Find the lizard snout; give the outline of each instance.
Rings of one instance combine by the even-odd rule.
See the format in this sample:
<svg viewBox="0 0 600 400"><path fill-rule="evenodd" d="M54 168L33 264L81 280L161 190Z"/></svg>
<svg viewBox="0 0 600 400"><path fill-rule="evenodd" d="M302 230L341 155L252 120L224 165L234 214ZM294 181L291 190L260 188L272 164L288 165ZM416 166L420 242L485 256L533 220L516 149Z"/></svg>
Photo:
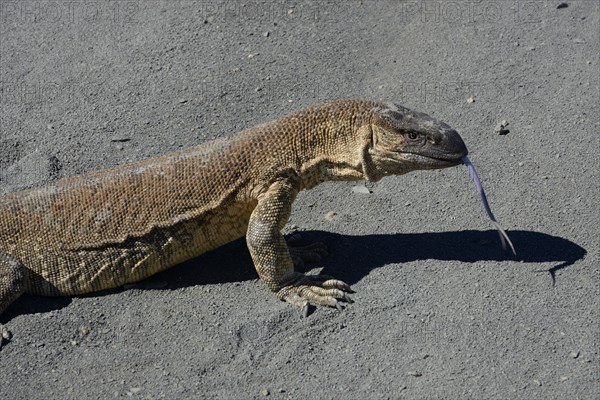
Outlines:
<svg viewBox="0 0 600 400"><path fill-rule="evenodd" d="M456 130L451 128L445 130L442 140L439 144L441 150L444 154L446 159L461 159L468 154L468 150L463 140Z"/></svg>

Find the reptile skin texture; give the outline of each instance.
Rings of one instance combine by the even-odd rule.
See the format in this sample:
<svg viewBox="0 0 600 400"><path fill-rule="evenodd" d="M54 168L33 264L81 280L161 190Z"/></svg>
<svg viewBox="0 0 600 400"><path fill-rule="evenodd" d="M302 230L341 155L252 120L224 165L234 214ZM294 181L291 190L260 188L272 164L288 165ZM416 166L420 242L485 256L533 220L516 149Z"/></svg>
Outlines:
<svg viewBox="0 0 600 400"><path fill-rule="evenodd" d="M305 275L294 271L293 258L318 259L323 250L318 246L301 251L289 250L281 232L290 215L292 204L298 192L332 180L378 180L387 175L400 175L414 170L442 168L458 165L467 151L459 135L447 125L430 117L395 104L356 100L338 100L308 107L295 113L224 138L153 158L100 171L54 181L42 187L11 193L0 197L0 314L23 293L42 295L73 295L113 288L137 281L244 236L260 279L281 299L304 309L309 304L339 307L339 300L348 301L349 285L330 277Z"/></svg>

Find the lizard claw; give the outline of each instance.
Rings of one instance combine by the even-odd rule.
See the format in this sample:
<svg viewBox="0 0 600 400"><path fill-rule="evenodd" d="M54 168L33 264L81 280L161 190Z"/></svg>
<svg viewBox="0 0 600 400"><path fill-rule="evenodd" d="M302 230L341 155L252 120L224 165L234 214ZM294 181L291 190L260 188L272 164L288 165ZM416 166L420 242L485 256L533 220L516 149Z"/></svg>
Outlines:
<svg viewBox="0 0 600 400"><path fill-rule="evenodd" d="M335 308L341 311L343 308L339 301L350 303L353 302L346 292L351 292L350 286L341 281L325 276L307 276L303 275L296 283L285 287L278 291L277 295L280 299L300 308L301 312L304 317L308 316L309 305L320 305Z"/></svg>
<svg viewBox="0 0 600 400"><path fill-rule="evenodd" d="M308 317L309 307L308 303L302 307L301 312L302 318L306 318Z"/></svg>

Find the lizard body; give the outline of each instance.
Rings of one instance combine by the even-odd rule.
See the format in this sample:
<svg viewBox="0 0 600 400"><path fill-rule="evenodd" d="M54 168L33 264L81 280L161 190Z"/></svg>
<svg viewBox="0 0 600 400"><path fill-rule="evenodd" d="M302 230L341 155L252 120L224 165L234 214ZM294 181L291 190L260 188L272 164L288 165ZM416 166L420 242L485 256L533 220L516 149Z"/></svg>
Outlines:
<svg viewBox="0 0 600 400"><path fill-rule="evenodd" d="M449 126L428 116L394 104L355 100L339 100L308 107L286 117L239 132L228 137L149 159L104 170L58 180L41 187L12 193L0 197L0 313L23 293L43 295L74 295L112 288L139 281L153 274L244 236L260 278L281 299L305 309L308 303L339 307L338 300L348 301L349 286L338 280L294 272L291 253L280 232L288 219L294 199L298 192L329 180L378 180L387 175L397 175L420 169L444 168L460 164L467 150L460 136Z"/></svg>

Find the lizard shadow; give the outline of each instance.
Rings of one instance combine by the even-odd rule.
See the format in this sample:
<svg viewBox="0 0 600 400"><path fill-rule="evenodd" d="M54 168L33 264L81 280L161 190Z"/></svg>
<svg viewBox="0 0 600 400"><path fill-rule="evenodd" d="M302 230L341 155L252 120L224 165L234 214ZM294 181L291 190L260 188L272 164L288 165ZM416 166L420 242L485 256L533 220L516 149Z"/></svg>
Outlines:
<svg viewBox="0 0 600 400"><path fill-rule="evenodd" d="M557 262L558 264L546 270L554 283L556 271L570 266L585 257L587 250L567 239L538 232L526 231L510 231L509 235L516 247L517 255L500 249L496 230L481 231L470 230L464 231L425 233L393 234L346 235L322 231L301 231L302 240L308 243L320 241L327 245L330 255L318 264L323 267L321 273L331 275L350 284L358 282L372 270L390 263L401 263L427 259L447 261L452 260L471 263L488 260L499 261L510 260L531 263ZM200 285L220 284L251 280L258 278L243 238L157 274L134 286L143 290L169 290ZM72 297L56 297L24 296L6 310L1 319L9 320L16 315L46 312L62 308L70 304ZM89 294L81 297L95 297L117 292L122 289L114 289Z"/></svg>
<svg viewBox="0 0 600 400"><path fill-rule="evenodd" d="M391 263L401 263L429 259L444 261L457 261L471 263L482 261L519 261L529 263L557 263L549 268L535 272L547 272L553 286L556 282L556 272L567 267L584 258L587 253L585 249L567 239L538 232L528 231L510 231L509 236L515 246L516 256L509 250L503 250L499 242L499 237L496 230L479 231L475 230L406 234L376 234L359 237L342 235L333 242L335 246L332 252L334 261L324 269L323 273L338 276L350 284L356 283L373 269ZM327 232L317 232L316 236L327 237Z"/></svg>
<svg viewBox="0 0 600 400"><path fill-rule="evenodd" d="M532 263L542 263L555 262L555 266L539 272L547 272L553 284L555 283L555 273L574 264L585 257L587 250L567 239L538 232L526 231L510 231L509 235L516 247L517 255L504 250L500 246L496 230L479 231L468 230L464 231L426 233L392 234L345 235L323 231L311 231L301 232L302 240L307 243L321 241L327 245L330 255L317 264L323 267L321 273L331 275L350 284L358 282L372 270L390 263L401 263L427 259L446 261L452 260L471 263L490 260L497 261L511 260ZM163 279L169 282L168 287L172 289L190 286L236 282L258 278L243 238L234 242L156 275L157 279ZM315 267L309 265L305 270Z"/></svg>

